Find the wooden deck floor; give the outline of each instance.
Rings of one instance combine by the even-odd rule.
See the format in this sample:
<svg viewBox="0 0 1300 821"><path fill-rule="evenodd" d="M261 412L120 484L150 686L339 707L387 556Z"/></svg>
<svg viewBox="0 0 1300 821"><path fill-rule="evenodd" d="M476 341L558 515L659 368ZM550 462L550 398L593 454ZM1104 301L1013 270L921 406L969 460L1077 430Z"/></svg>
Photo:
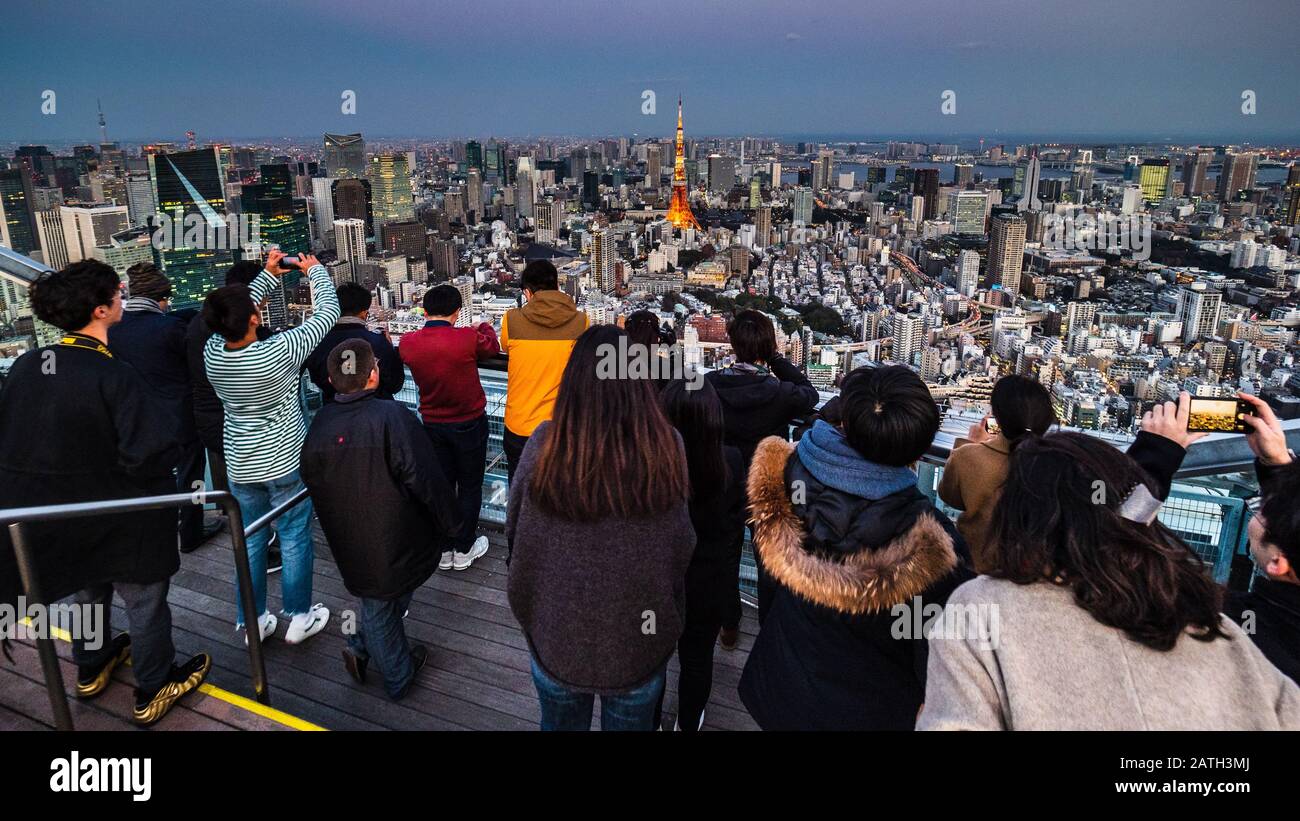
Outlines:
<svg viewBox="0 0 1300 821"><path fill-rule="evenodd" d="M531 730L537 728L538 708L524 639L506 601L503 533L484 525L492 544L490 552L465 571L439 571L415 593L405 625L410 640L427 644L431 656L410 693L401 702L389 702L376 681L357 686L343 667L340 654L345 644L338 613L354 606L318 528L313 600L323 602L332 612L330 627L301 646L291 647L282 640L286 625L282 619L276 635L264 645L273 712L260 711L248 702L252 698L247 651L233 627L234 569L228 533L223 533L193 553L184 555L170 592L174 637L179 657L205 650L214 657L207 692L187 696L155 729L304 729L304 723L334 730ZM36 729L53 724L34 645L25 640L15 643L15 666L0 659L0 729ZM740 673L758 626L751 609L745 608L740 646L734 651L715 650L713 695L705 717L706 729L756 729L735 693ZM118 683L92 702L73 702L73 717L79 729L130 729L131 694L129 669L118 671ZM676 715L676 658L670 664L665 710L668 727ZM75 679L68 643L59 641L66 687ZM275 613L280 607L278 573L269 580L268 608ZM114 627L125 630L124 614L114 606Z"/></svg>

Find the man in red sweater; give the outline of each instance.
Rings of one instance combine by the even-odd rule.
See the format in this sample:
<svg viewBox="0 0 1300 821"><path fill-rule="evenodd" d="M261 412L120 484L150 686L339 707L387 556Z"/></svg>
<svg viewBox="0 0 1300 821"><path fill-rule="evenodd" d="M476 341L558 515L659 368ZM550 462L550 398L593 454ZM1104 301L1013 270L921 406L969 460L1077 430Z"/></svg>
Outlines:
<svg viewBox="0 0 1300 821"><path fill-rule="evenodd" d="M423 305L427 320L424 329L402 335L398 349L402 361L410 370L420 392L420 415L447 481L455 490L462 525L441 557L439 569L465 570L488 550L488 538L475 535L481 507L489 428L485 411L486 399L478 374L478 361L500 353L499 343L491 324L484 322L475 327L455 327L463 303L457 288L444 284L430 289L424 296Z"/></svg>

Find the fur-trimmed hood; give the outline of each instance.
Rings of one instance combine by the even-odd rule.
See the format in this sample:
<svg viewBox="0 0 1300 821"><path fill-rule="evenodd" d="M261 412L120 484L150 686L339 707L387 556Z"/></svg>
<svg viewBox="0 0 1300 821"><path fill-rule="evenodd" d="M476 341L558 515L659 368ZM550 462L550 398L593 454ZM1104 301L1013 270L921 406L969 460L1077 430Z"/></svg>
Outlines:
<svg viewBox="0 0 1300 821"><path fill-rule="evenodd" d="M806 549L807 527L796 511L786 479L786 468L795 446L779 437L768 437L759 444L753 457L748 478L749 509L755 544L766 572L786 588L808 601L851 615L879 612L918 596L956 568L959 560L952 538L931 510L918 514L907 529L882 545L862 544L836 554Z"/></svg>

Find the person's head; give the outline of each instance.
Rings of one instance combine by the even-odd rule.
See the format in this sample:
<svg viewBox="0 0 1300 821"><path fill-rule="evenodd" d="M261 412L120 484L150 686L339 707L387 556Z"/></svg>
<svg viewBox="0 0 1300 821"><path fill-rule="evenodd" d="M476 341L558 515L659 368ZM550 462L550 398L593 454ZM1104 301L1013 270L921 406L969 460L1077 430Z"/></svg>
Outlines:
<svg viewBox="0 0 1300 821"><path fill-rule="evenodd" d="M1264 496L1259 512L1252 518L1248 529L1251 553L1257 567L1273 580L1300 584L1300 505L1295 504L1300 495L1300 461L1294 461L1280 469L1270 488L1272 492Z"/></svg>
<svg viewBox="0 0 1300 821"><path fill-rule="evenodd" d="M153 262L141 262L133 265L127 270L128 293L131 298L143 297L152 300L164 306L170 299L173 293L172 283Z"/></svg>
<svg viewBox="0 0 1300 821"><path fill-rule="evenodd" d="M905 466L917 461L927 452L938 430L941 420L936 404L924 382L910 369L901 365L877 368L863 367L850 372L843 380L840 391L841 427L849 444L869 461L888 466Z"/></svg>
<svg viewBox="0 0 1300 821"><path fill-rule="evenodd" d="M256 329L262 323L258 306L254 304L250 290L246 285L228 285L211 291L204 301L201 314L205 322L213 332L219 334L231 344L256 337Z"/></svg>
<svg viewBox="0 0 1300 821"><path fill-rule="evenodd" d="M327 371L330 384L338 394L349 394L377 387L379 380L379 375L375 356L371 346L365 339L353 338L339 343L329 353L327 359Z"/></svg>
<svg viewBox="0 0 1300 821"><path fill-rule="evenodd" d="M1137 463L1110 444L1083 434L1066 432L1028 438L1011 453L1009 472L993 515L990 535L992 576L1026 584L1051 580L1071 587L1075 602L1101 623L1124 632L1131 639L1156 650L1170 650L1189 626L1197 638L1208 640L1219 637L1220 591L1195 553L1153 516L1158 504L1152 481Z"/></svg>
<svg viewBox="0 0 1300 821"><path fill-rule="evenodd" d="M600 364L616 350L625 331L609 324L590 327L577 339L564 372L555 405L552 424L541 449L529 488L530 499L542 510L570 521L589 521L615 517L635 517L661 514L687 499L689 490L687 468L678 439L660 408L651 381L610 376Z"/></svg>
<svg viewBox="0 0 1300 821"><path fill-rule="evenodd" d="M712 384L704 380L675 379L664 386L659 397L667 419L682 437L687 457L692 495L696 498L706 498L723 490L731 479L723 450L723 413L721 403Z"/></svg>
<svg viewBox="0 0 1300 821"><path fill-rule="evenodd" d="M521 275L521 285L527 297L531 299L534 294L543 291L558 289L558 271L549 260L539 259L528 262Z"/></svg>
<svg viewBox="0 0 1300 821"><path fill-rule="evenodd" d="M30 300L34 314L41 320L65 331L79 331L95 326L106 328L121 320L122 312L122 292L120 277L110 266L95 260L85 260L71 264L60 271L43 273L30 287Z"/></svg>
<svg viewBox="0 0 1300 821"><path fill-rule="evenodd" d="M1043 435L1058 421L1047 389L1037 380L1017 375L1007 375L998 380L991 394L991 410L1003 436L1015 443L1027 434Z"/></svg>
<svg viewBox="0 0 1300 821"><path fill-rule="evenodd" d="M423 307L427 318L441 318L453 323L463 304L463 300L459 290L455 287L447 284L440 284L428 290L423 297Z"/></svg>
<svg viewBox="0 0 1300 821"><path fill-rule="evenodd" d="M624 324L624 330L628 337L629 344L639 344L649 347L662 343L661 327L658 317L653 313L647 310L639 310L626 317Z"/></svg>
<svg viewBox="0 0 1300 821"><path fill-rule="evenodd" d="M760 312L753 310L745 310L738 313L727 326L727 333L738 362L752 364L768 361L776 352L776 340L772 321Z"/></svg>
<svg viewBox="0 0 1300 821"><path fill-rule="evenodd" d="M363 286L354 282L347 282L337 287L336 293L340 306L341 315L347 316L364 317L372 304L372 296L370 291Z"/></svg>
<svg viewBox="0 0 1300 821"><path fill-rule="evenodd" d="M226 273L225 285L250 285L257 277L261 273L262 267L260 263L252 260L241 260L233 263Z"/></svg>

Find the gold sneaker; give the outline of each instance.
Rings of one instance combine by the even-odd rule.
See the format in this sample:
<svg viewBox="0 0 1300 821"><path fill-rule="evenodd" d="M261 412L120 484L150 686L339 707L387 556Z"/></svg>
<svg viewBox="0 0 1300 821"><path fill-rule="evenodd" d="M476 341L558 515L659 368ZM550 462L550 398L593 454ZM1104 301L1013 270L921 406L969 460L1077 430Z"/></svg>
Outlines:
<svg viewBox="0 0 1300 821"><path fill-rule="evenodd" d="M129 634L123 633L115 637L111 643L112 653L103 663L101 667L97 669L79 667L75 693L77 699L87 699L95 697L107 687L111 680L112 674L116 667L128 659L131 651Z"/></svg>
<svg viewBox="0 0 1300 821"><path fill-rule="evenodd" d="M146 701L140 690L136 689L136 703L133 714L134 721L143 727L159 721L183 695L198 688L205 678L211 668L211 658L205 653L200 653L179 666L173 665L171 674L167 683Z"/></svg>

